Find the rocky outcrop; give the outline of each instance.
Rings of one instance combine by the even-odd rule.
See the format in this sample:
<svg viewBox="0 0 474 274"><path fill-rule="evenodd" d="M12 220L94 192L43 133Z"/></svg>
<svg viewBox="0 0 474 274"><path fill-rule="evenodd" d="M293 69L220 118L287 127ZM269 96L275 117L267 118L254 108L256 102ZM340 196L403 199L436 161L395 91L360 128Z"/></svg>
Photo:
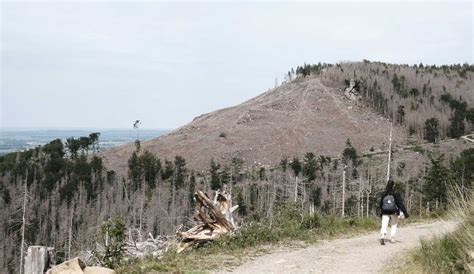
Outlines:
<svg viewBox="0 0 474 274"><path fill-rule="evenodd" d="M352 78L350 81L349 87L346 88L344 92L345 97L350 100L355 101L359 100L360 96L359 96L358 92L355 87L356 87L356 83Z"/></svg>

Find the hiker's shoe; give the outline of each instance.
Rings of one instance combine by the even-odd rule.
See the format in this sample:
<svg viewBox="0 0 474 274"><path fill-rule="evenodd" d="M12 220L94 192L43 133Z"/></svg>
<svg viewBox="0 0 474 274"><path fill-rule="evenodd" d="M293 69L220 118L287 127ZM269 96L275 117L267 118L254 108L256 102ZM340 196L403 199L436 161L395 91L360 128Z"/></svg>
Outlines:
<svg viewBox="0 0 474 274"><path fill-rule="evenodd" d="M385 245L385 242L383 238L381 239L380 240L381 245Z"/></svg>
<svg viewBox="0 0 474 274"><path fill-rule="evenodd" d="M394 238L391 238L391 243L394 244L396 242Z"/></svg>

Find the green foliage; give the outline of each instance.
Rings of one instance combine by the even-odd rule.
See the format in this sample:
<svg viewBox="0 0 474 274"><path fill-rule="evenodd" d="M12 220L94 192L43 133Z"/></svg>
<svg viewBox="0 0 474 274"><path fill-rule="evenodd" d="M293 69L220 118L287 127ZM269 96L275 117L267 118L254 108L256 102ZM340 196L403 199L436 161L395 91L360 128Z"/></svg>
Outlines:
<svg viewBox="0 0 474 274"><path fill-rule="evenodd" d="M401 86L401 84L397 74L395 72L392 78L392 82L393 88L397 93L400 92L402 84Z"/></svg>
<svg viewBox="0 0 474 274"><path fill-rule="evenodd" d="M42 149L43 152L52 156L53 155L61 157L63 157L65 153L64 150L64 146L61 140L60 139L56 139L45 145L44 146Z"/></svg>
<svg viewBox="0 0 474 274"><path fill-rule="evenodd" d="M295 176L298 176L302 169L302 167L301 163L297 157L294 157L290 164L289 164L291 168L292 169Z"/></svg>
<svg viewBox="0 0 474 274"><path fill-rule="evenodd" d="M448 136L454 138L458 138L465 133L465 129L464 120L466 119L472 123L474 122L472 119L473 109L468 109L467 103L460 98L457 100L452 97L450 93L448 93L441 95L440 100L445 103L449 104L450 107L454 113L451 117L450 120L451 123L448 129Z"/></svg>
<svg viewBox="0 0 474 274"><path fill-rule="evenodd" d="M79 138L80 144L80 148L82 151L82 153L87 152L88 152L89 148L92 144L92 143L89 137L84 136Z"/></svg>
<svg viewBox="0 0 474 274"><path fill-rule="evenodd" d="M6 205L10 204L11 200L11 197L10 192L7 188L3 186L3 184L0 185L1 187L2 193L2 197L3 201Z"/></svg>
<svg viewBox="0 0 474 274"><path fill-rule="evenodd" d="M461 189L471 189L474 183L474 148L470 148L461 152L460 156L450 163L450 167L451 173L454 181L457 186L461 187Z"/></svg>
<svg viewBox="0 0 474 274"><path fill-rule="evenodd" d="M143 169L145 182L146 182L151 189L154 189L156 185L156 180L159 173L161 169L161 163L160 159L155 156L155 155L148 151L145 151L143 155L140 157L140 161Z"/></svg>
<svg viewBox="0 0 474 274"><path fill-rule="evenodd" d="M14 169L16 165L17 153L8 153L8 154L1 156L0 157L0 170L2 177L8 172L12 172Z"/></svg>
<svg viewBox="0 0 474 274"><path fill-rule="evenodd" d="M314 153L309 152L307 152L304 158L302 170L302 174L309 180L307 181L314 181L316 178L316 172L318 168L318 164L317 159Z"/></svg>
<svg viewBox="0 0 474 274"><path fill-rule="evenodd" d="M431 157L431 166L428 170L425 177L425 183L423 187L423 191L428 201L437 201L441 203L446 202L447 188L450 179L450 175L449 171L444 164L444 155L435 155Z"/></svg>
<svg viewBox="0 0 474 274"><path fill-rule="evenodd" d="M320 74L322 70L333 65L324 63L312 64L314 65L304 63L304 65L302 66L298 66L296 70L296 75L299 76L305 77L312 74L316 75Z"/></svg>
<svg viewBox="0 0 474 274"><path fill-rule="evenodd" d="M138 155L136 151L134 151L128 161L128 168L129 166L128 175L130 179L131 177L133 184L133 188L134 190L138 189L139 184L141 180L142 170L141 164Z"/></svg>
<svg viewBox="0 0 474 274"><path fill-rule="evenodd" d="M309 198L311 203L316 207L320 207L321 203L321 188L316 186L312 186L310 190L310 196Z"/></svg>
<svg viewBox="0 0 474 274"><path fill-rule="evenodd" d="M89 137L92 147L94 154L99 148L99 140L100 134L99 132L89 133Z"/></svg>
<svg viewBox="0 0 474 274"><path fill-rule="evenodd" d="M77 150L81 148L80 143L81 138L77 139L72 137L67 139L65 146L60 139L56 139L41 147L21 152L11 153L0 157L0 170L3 177L7 173L13 176L24 176L28 173L27 183L30 185L35 181L38 185L38 191L41 199L45 198L60 184L64 182L59 189L60 202L71 200L79 185L82 183L86 190L87 198L90 199L94 197L102 187L100 176L104 168L101 158L94 156L89 159L83 154L77 156ZM65 147L69 150L70 159L66 158ZM88 143L89 137L82 138L84 144ZM94 182L93 181L93 174L97 175Z"/></svg>
<svg viewBox="0 0 474 274"><path fill-rule="evenodd" d="M134 151L128 161L129 170L128 173L130 179L132 179L133 185L133 189L136 190L140 188L142 180L146 182L151 189L153 189L156 187L156 183L157 177L160 172L161 168L161 160L152 153L146 150L142 155L138 155L138 151Z"/></svg>
<svg viewBox="0 0 474 274"><path fill-rule="evenodd" d="M161 173L162 180L166 180L173 176L174 172L174 166L173 162L166 159L165 160L165 166Z"/></svg>
<svg viewBox="0 0 474 274"><path fill-rule="evenodd" d="M92 253L97 260L101 266L107 267L112 269L118 266L122 261L124 255L125 247L125 241L126 237L125 232L125 225L122 219L118 217L114 217L113 219L106 222L101 225L98 232L96 236L96 249Z"/></svg>
<svg viewBox="0 0 474 274"><path fill-rule="evenodd" d="M240 174L239 174L244 164L244 160L238 157L233 157L231 160L231 166L232 178L231 178L233 183L235 184L239 179L240 181Z"/></svg>
<svg viewBox="0 0 474 274"><path fill-rule="evenodd" d="M141 148L141 144L140 140L137 139L134 143L136 151L137 152L139 152Z"/></svg>
<svg viewBox="0 0 474 274"><path fill-rule="evenodd" d="M179 189L184 186L184 182L186 173L186 162L184 158L180 156L175 156L174 164L175 168L175 180L174 184L176 189Z"/></svg>
<svg viewBox="0 0 474 274"><path fill-rule="evenodd" d="M424 137L427 141L432 142L434 143L439 137L439 122L437 118L430 118L425 121L425 135Z"/></svg>
<svg viewBox="0 0 474 274"><path fill-rule="evenodd" d="M288 165L288 157L283 157L285 158L282 158L280 162L280 166L283 172L286 172Z"/></svg>
<svg viewBox="0 0 474 274"><path fill-rule="evenodd" d="M238 211L241 216L246 216L247 214L247 207L244 200L242 190L241 190L237 192L237 197L236 201L238 206Z"/></svg>
<svg viewBox="0 0 474 274"><path fill-rule="evenodd" d="M350 160L352 163L353 167L357 167L360 164L359 157L356 150L352 145L349 138L346 142L346 147L343 151L342 157L343 155L342 161L344 164L348 164Z"/></svg>
<svg viewBox="0 0 474 274"><path fill-rule="evenodd" d="M188 197L190 204L190 209L194 208L195 205L194 194L196 191L196 176L195 178L194 172L191 172L188 189Z"/></svg>
<svg viewBox="0 0 474 274"><path fill-rule="evenodd" d="M412 88L409 93L411 96L415 97L419 96L420 93L419 92L417 88Z"/></svg>
<svg viewBox="0 0 474 274"><path fill-rule="evenodd" d="M259 172L259 179L261 180L265 180L266 178L265 173L265 169L264 167L260 167Z"/></svg>
<svg viewBox="0 0 474 274"><path fill-rule="evenodd" d="M453 138L458 138L462 136L465 132L465 124L464 126L465 113L459 110L455 110L454 114L450 119L451 124L450 125L448 129L448 136L452 137Z"/></svg>
<svg viewBox="0 0 474 274"><path fill-rule="evenodd" d="M229 184L231 180L230 171L229 167L225 165L219 170L219 177L221 184L221 185L225 185ZM260 171L259 172L260 174Z"/></svg>
<svg viewBox="0 0 474 274"><path fill-rule="evenodd" d="M79 150L81 146L80 140L73 137L69 137L71 138L67 138L66 145L67 149L68 148L70 155L72 158L76 158L77 157L77 153Z"/></svg>
<svg viewBox="0 0 474 274"><path fill-rule="evenodd" d="M212 190L216 190L221 189L222 186L219 174L220 164L216 163L212 158L210 166L211 180L211 188Z"/></svg>
<svg viewBox="0 0 474 274"><path fill-rule="evenodd" d="M250 187L250 209L251 211L255 211L257 203L258 195L258 189L256 184L254 182Z"/></svg>
<svg viewBox="0 0 474 274"><path fill-rule="evenodd" d="M403 125L405 120L405 112L404 108L406 108L402 105L400 105L399 107L398 105L397 115L397 119L396 119L399 124Z"/></svg>

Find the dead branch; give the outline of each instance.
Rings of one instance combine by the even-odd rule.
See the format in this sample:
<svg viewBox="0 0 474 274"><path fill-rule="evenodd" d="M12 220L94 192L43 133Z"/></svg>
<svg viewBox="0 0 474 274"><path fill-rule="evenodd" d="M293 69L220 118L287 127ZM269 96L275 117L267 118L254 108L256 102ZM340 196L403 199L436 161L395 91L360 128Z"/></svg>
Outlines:
<svg viewBox="0 0 474 274"><path fill-rule="evenodd" d="M203 243L215 239L219 236L231 232L236 228L233 219L232 212L236 210L238 206L232 206L232 201L230 193L217 191L213 201L204 193L202 191L198 191L194 194L195 202L195 210L196 208L195 218L197 225L184 232L177 232L177 236L182 239L178 245L177 252L181 252L190 246Z"/></svg>

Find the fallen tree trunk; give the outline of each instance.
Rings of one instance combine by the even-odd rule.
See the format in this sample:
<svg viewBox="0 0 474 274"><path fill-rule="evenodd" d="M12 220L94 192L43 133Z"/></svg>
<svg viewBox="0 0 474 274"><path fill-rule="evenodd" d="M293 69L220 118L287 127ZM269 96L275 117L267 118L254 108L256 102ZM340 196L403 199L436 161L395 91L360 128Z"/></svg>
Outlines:
<svg viewBox="0 0 474 274"><path fill-rule="evenodd" d="M201 191L197 191L194 195L196 212L195 219L198 223L197 225L187 231L183 232L178 231L176 235L182 239L178 245L177 252L180 253L188 247L194 245L200 244L214 239L219 236L230 232L236 228L233 219L232 213L238 206L232 207L232 201L230 193L217 191L213 201L210 200L208 196Z"/></svg>

